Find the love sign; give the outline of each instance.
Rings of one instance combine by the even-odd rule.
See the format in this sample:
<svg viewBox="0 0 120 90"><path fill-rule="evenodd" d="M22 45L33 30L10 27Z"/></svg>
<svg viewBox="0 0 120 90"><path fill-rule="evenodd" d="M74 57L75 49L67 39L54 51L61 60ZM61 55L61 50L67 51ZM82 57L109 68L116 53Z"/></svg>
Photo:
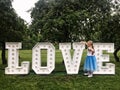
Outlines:
<svg viewBox="0 0 120 90"><path fill-rule="evenodd" d="M35 45L32 50L32 68L36 74L49 74L54 70L55 66L55 48L52 43L44 42L45 43L40 42ZM68 75L69 74L78 74L81 61L82 54L84 49L85 49L85 44L78 42L76 42L71 46L71 43L61 43L59 44L59 48L61 51L63 56L65 67ZM6 49L8 49L8 67L5 68L5 74L27 74L29 73L30 63L29 61L25 61L21 63L21 66L19 66L19 49L21 49L21 45L22 46L20 42L7 42L6 45ZM108 53L107 55L103 54L103 52L104 50L110 53L114 52L114 43L94 43L95 53L95 55L97 59L97 67L98 67L97 71L94 72L94 74L115 74L115 64L111 63L108 63L110 59ZM47 50L47 65L45 66L41 66L41 50L43 50L43 49ZM73 58L70 57L72 57L70 53L71 48L72 46L74 50ZM106 62L105 66L104 67L103 63Z"/></svg>

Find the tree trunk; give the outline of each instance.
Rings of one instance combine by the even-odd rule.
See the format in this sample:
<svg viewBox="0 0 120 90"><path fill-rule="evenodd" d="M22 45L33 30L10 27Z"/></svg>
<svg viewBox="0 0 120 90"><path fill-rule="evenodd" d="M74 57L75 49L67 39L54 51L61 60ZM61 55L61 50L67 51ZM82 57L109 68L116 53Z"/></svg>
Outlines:
<svg viewBox="0 0 120 90"><path fill-rule="evenodd" d="M2 42L2 54L1 52L2 60L2 64L7 64L7 61L5 55L6 57L5 48L5 42Z"/></svg>
<svg viewBox="0 0 120 90"><path fill-rule="evenodd" d="M117 62L119 62L119 56L118 58L117 54L120 49L120 46L117 48L116 49L114 52L114 57Z"/></svg>

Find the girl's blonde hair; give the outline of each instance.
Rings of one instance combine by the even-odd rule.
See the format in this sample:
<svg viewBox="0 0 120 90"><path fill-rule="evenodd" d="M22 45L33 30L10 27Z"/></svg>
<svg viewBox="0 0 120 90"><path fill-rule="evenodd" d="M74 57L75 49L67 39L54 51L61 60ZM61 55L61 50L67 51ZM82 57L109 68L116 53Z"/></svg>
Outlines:
<svg viewBox="0 0 120 90"><path fill-rule="evenodd" d="M94 49L93 42L92 40L87 41L91 44L93 49Z"/></svg>

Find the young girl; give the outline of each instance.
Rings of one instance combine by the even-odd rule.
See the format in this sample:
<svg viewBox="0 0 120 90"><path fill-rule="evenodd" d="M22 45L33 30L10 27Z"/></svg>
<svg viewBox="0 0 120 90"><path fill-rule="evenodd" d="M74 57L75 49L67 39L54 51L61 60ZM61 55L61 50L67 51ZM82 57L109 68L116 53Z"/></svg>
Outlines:
<svg viewBox="0 0 120 90"><path fill-rule="evenodd" d="M84 63L84 73L85 71L84 75L88 75L88 77L93 77L93 73L97 68L97 64L95 54L94 56L95 51L93 46L93 42L89 40L90 41L86 42L87 48L87 55L86 59Z"/></svg>

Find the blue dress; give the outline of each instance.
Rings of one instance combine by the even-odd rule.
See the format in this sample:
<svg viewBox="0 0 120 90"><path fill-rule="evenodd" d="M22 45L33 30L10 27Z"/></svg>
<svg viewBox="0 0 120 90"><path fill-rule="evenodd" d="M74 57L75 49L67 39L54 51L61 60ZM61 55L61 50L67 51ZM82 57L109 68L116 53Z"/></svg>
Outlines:
<svg viewBox="0 0 120 90"><path fill-rule="evenodd" d="M91 53L93 52L88 50L87 52L87 56L85 61L84 64L84 71L89 71L93 72L93 71L97 70L97 65L96 58L94 54Z"/></svg>

